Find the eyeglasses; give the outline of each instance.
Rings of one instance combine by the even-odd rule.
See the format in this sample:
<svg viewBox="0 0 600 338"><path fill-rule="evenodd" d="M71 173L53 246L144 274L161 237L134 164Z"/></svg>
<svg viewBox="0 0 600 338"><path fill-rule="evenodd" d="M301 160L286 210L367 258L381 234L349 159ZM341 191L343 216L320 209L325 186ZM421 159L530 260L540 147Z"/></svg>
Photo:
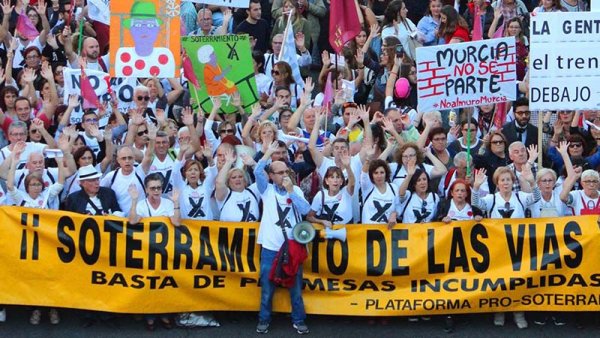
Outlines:
<svg viewBox="0 0 600 338"><path fill-rule="evenodd" d="M499 145L506 143L503 141L505 140L495 140L490 142L492 143L490 144Z"/></svg>
<svg viewBox="0 0 600 338"><path fill-rule="evenodd" d="M32 187L39 187L43 186L43 184L38 182L34 182L36 183L30 183L29 186Z"/></svg>
<svg viewBox="0 0 600 338"><path fill-rule="evenodd" d="M271 73L273 75L280 75L281 73L277 70L272 70Z"/></svg>
<svg viewBox="0 0 600 338"><path fill-rule="evenodd" d="M235 130L233 129L222 129L220 132L220 133L233 134L235 133Z"/></svg>
<svg viewBox="0 0 600 338"><path fill-rule="evenodd" d="M149 187L147 188L151 191L162 191L162 186L151 186L153 187Z"/></svg>
<svg viewBox="0 0 600 338"><path fill-rule="evenodd" d="M582 183L589 184L596 184L600 182L597 180L589 180L587 181L582 181Z"/></svg>
<svg viewBox="0 0 600 338"><path fill-rule="evenodd" d="M41 132L37 129L31 129L30 132L31 134L35 134Z"/></svg>
<svg viewBox="0 0 600 338"><path fill-rule="evenodd" d="M415 75L416 73L416 71L411 71L407 74L410 75Z"/></svg>
<svg viewBox="0 0 600 338"><path fill-rule="evenodd" d="M569 111L560 111L559 114L568 115L572 112Z"/></svg>
<svg viewBox="0 0 600 338"><path fill-rule="evenodd" d="M13 136L18 136L22 137L26 136L26 133L11 133L8 135Z"/></svg>
<svg viewBox="0 0 600 338"><path fill-rule="evenodd" d="M578 148L582 147L582 144L580 143L571 143L569 146L569 148Z"/></svg>
<svg viewBox="0 0 600 338"><path fill-rule="evenodd" d="M402 155L402 159L408 159L416 157L416 154L409 154L405 155Z"/></svg>
<svg viewBox="0 0 600 338"><path fill-rule="evenodd" d="M554 182L554 180L552 179L544 179L540 180L541 183L546 184L553 184Z"/></svg>
<svg viewBox="0 0 600 338"><path fill-rule="evenodd" d="M96 118L87 118L89 119L84 119L84 122L87 123L97 123L99 120Z"/></svg>
<svg viewBox="0 0 600 338"><path fill-rule="evenodd" d="M140 101L144 100L145 101L149 101L150 97L148 96L137 96L137 100Z"/></svg>
<svg viewBox="0 0 600 338"><path fill-rule="evenodd" d="M275 175L283 175L289 172L286 170L283 171L274 172L270 172Z"/></svg>
<svg viewBox="0 0 600 338"><path fill-rule="evenodd" d="M138 131L137 134L139 136L143 136L144 134L148 134L148 130L141 130L143 131Z"/></svg>
<svg viewBox="0 0 600 338"><path fill-rule="evenodd" d="M516 111L515 114L518 115L529 115L532 113L529 111Z"/></svg>
<svg viewBox="0 0 600 338"><path fill-rule="evenodd" d="M283 114L285 115L281 115L280 118L281 119L286 119L291 117L291 114Z"/></svg>

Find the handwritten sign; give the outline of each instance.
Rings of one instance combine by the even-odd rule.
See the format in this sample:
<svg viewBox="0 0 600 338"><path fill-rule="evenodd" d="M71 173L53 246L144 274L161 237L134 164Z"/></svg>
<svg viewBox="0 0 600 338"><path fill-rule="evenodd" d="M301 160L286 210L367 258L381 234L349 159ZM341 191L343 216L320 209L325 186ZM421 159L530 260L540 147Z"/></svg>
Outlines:
<svg viewBox="0 0 600 338"><path fill-rule="evenodd" d="M600 80L600 58L598 52L600 48L600 27L598 23L600 19L600 13L590 12L579 13L571 13L567 16L560 13L542 13L532 18L531 28L530 71L530 109L535 110L589 109L596 110L600 108L600 93L597 88Z"/></svg>
<svg viewBox="0 0 600 338"><path fill-rule="evenodd" d="M468 107L516 100L516 68L515 41L514 37L418 48L417 53L418 107L419 111L428 111Z"/></svg>

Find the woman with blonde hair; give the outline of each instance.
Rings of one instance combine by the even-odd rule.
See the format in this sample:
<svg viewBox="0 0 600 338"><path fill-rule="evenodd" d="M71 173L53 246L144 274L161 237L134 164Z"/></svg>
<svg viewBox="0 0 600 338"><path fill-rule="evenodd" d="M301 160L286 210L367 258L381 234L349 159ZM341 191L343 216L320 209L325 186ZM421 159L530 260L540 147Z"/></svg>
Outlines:
<svg viewBox="0 0 600 338"><path fill-rule="evenodd" d="M246 177L244 171L238 168L232 168L236 160L235 152L231 149L225 149L225 163L219 172L216 179L215 196L220 213L219 221L242 222L253 222L259 220L261 215L259 210L260 194L255 184L248 187Z"/></svg>
<svg viewBox="0 0 600 338"><path fill-rule="evenodd" d="M480 187L487 179L486 170L482 169L476 170L474 183L471 198L471 205L487 212L489 218L525 218L527 208L538 202L541 198L540 188L538 187L533 175L530 163L525 163L521 172L521 178L529 182L533 189L533 193L526 193L522 191L514 191L513 184L517 179L514 173L509 167L505 166L497 168L493 175L493 181L497 188L497 192L493 194L489 194L484 197L480 197ZM523 312L514 312L514 321L519 329L524 329L529 326ZM499 326L504 326L505 322L505 313L494 313L494 325Z"/></svg>

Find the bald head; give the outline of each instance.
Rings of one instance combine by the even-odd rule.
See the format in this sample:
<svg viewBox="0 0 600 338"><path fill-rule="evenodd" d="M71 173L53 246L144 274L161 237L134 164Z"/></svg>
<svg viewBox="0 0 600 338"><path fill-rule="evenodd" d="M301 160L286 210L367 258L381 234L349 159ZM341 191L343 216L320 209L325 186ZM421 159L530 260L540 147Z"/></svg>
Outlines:
<svg viewBox="0 0 600 338"><path fill-rule="evenodd" d="M98 42L95 38L91 37L87 37L83 42L83 49L84 51L88 61L96 62L99 56L100 51Z"/></svg>

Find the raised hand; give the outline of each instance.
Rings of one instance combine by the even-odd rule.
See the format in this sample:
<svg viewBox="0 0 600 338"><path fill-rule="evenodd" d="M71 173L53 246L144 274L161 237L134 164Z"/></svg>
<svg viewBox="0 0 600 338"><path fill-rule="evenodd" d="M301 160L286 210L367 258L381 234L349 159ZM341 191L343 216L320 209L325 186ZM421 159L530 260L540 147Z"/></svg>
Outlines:
<svg viewBox="0 0 600 338"><path fill-rule="evenodd" d="M252 157L247 154L243 153L239 155L240 156L244 165L250 167L252 167L257 164L256 163Z"/></svg>
<svg viewBox="0 0 600 338"><path fill-rule="evenodd" d="M487 181L487 179L486 170L482 168L483 169L479 169L475 170L474 189L479 189L479 188L483 183Z"/></svg>
<svg viewBox="0 0 600 338"><path fill-rule="evenodd" d="M528 147L527 151L529 156L528 161L532 163L534 163L538 156L538 149L536 144L532 144Z"/></svg>
<svg viewBox="0 0 600 338"><path fill-rule="evenodd" d="M68 103L68 107L75 108L79 105L79 95L75 94L70 94L69 96Z"/></svg>
<svg viewBox="0 0 600 338"><path fill-rule="evenodd" d="M186 126L194 125L193 124L193 117L192 110L190 106L185 106L187 107L184 107L182 115L182 123Z"/></svg>
<svg viewBox="0 0 600 338"><path fill-rule="evenodd" d="M14 8L14 6L11 6L11 1L9 0L3 0L2 7L3 14L6 16L6 15L10 16Z"/></svg>
<svg viewBox="0 0 600 338"><path fill-rule="evenodd" d="M569 142L565 141L561 141L557 147L556 148L558 152L562 155L567 155L568 157L568 148L570 144Z"/></svg>
<svg viewBox="0 0 600 338"><path fill-rule="evenodd" d="M128 192L130 196L132 201L137 201L139 197L139 192L135 184L130 184L128 188Z"/></svg>
<svg viewBox="0 0 600 338"><path fill-rule="evenodd" d="M147 123L148 133L148 137L151 141L152 140L156 139L158 128L157 126L150 122Z"/></svg>

